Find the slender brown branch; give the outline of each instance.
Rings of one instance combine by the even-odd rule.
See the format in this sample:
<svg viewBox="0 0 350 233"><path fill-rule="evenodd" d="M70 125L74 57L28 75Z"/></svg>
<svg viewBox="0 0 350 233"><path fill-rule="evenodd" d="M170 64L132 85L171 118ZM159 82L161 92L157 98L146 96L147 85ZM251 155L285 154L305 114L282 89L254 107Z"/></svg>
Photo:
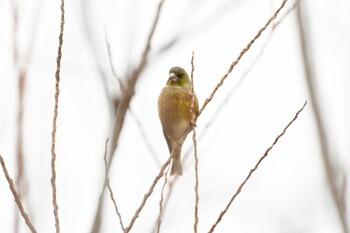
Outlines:
<svg viewBox="0 0 350 233"><path fill-rule="evenodd" d="M125 229L123 225L122 218L117 206L114 196L113 191L110 185L110 181L108 175L108 171L107 154L107 150L109 138L107 138L105 144L104 162L105 164L105 178L107 182L107 186L110 194L110 197L113 203L115 210L116 213L119 219L119 222L122 230L125 231Z"/></svg>
<svg viewBox="0 0 350 233"><path fill-rule="evenodd" d="M62 54L63 38L65 18L64 17L65 12L64 7L64 0L61 0L61 4L60 8L61 10L61 14L60 31L59 38L58 53L56 63L57 66L55 76L56 83L55 84L55 102L53 120L52 136L51 155L51 182L53 199L52 201L54 212L55 223L56 233L60 233L60 228L58 210L57 198L56 177L56 171L55 169L56 155L55 151L56 143L57 119L58 115L58 110L59 96L60 88L59 90L60 76L61 64Z"/></svg>
<svg viewBox="0 0 350 233"><path fill-rule="evenodd" d="M194 52L192 52L191 67L192 65L191 76L191 82L192 86L191 91L192 98L191 105L192 118L191 122L193 135L192 137L194 149L194 153L195 167L194 165L195 171L195 189L194 187L195 195L195 199L194 220L194 232L197 233L198 223L199 219L198 214L199 194L198 193L199 188L198 167L197 145L196 134L196 128L195 130L196 122L196 114L194 110L195 95L194 94L194 87L193 76L195 67L194 66Z"/></svg>
<svg viewBox="0 0 350 233"><path fill-rule="evenodd" d="M164 193L166 185L168 182L167 176L169 171L169 166L167 170L165 173L164 177L164 181L161 192L161 197L159 203L159 212L156 223L156 229L157 227L156 232L159 233L160 233L161 221L163 213L163 207L164 197Z"/></svg>
<svg viewBox="0 0 350 233"><path fill-rule="evenodd" d="M228 210L235 199L240 193L242 189L247 182L255 171L257 170L260 164L267 156L270 151L276 144L279 140L286 132L287 130L293 122L297 119L299 115L304 109L307 103L307 101L306 100L301 109L297 111L293 119L288 123L280 134L276 137L274 141L271 145L265 152L261 158L260 158L256 164L250 171L244 180L239 186L235 193L234 194L231 198L224 210L221 212L218 218L211 228L208 232L208 233L212 233L217 225L218 225L222 218Z"/></svg>
<svg viewBox="0 0 350 233"><path fill-rule="evenodd" d="M7 180L9 184L10 189L14 197L16 203L23 218L24 218L25 222L31 231L32 233L36 233L37 232L35 229L35 228L30 220L30 219L27 213L26 213L22 204L19 196L14 186L13 180L10 177L6 167L5 162L2 156L0 154L0 162L4 173Z"/></svg>
<svg viewBox="0 0 350 233"><path fill-rule="evenodd" d="M275 12L268 20L264 26L259 30L255 36L246 46L240 53L236 59L230 66L226 73L223 76L214 89L210 95L205 101L198 113L197 117L202 113L206 106L213 98L218 89L222 86L224 82L233 69L239 62L245 53L250 49L253 44L261 35L271 23L277 16L278 14L286 4L287 0L284 0L281 5Z"/></svg>
<svg viewBox="0 0 350 233"><path fill-rule="evenodd" d="M325 121L322 117L321 108L320 109L321 103L317 95L316 87L318 78L315 73L314 69L312 65L312 56L308 42L309 36L307 35L308 27L309 22L307 16L307 11L305 10L302 12L302 5L300 1L298 1L297 16L298 25L300 37L302 57L304 64L305 77L312 104L315 121L317 126L316 129L318 134L318 138L321 150L321 154L326 176L327 182L329 186L331 192L331 196L334 202L336 209L341 225L342 229L344 233L349 233L349 228L345 209L343 205L344 200L342 200L340 195L341 191L337 186L340 173L339 169L335 169L334 165L332 163L331 155L328 146L328 141L326 129L326 125Z"/></svg>

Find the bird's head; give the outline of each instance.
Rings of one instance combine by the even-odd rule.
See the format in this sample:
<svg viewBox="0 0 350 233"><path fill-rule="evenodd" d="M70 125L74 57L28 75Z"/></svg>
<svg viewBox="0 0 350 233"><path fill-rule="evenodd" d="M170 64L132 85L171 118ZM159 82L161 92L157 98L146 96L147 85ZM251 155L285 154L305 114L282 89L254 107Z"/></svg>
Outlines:
<svg viewBox="0 0 350 233"><path fill-rule="evenodd" d="M182 87L188 85L190 85L190 80L188 75L184 69L180 67L174 67L170 69L169 74L169 78L167 82L167 85L173 86L177 86Z"/></svg>

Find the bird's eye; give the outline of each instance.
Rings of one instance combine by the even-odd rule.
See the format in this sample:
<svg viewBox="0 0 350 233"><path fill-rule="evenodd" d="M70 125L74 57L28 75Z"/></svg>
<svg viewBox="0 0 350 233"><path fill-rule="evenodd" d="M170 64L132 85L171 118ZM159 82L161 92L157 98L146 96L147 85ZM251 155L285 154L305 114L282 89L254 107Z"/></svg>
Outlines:
<svg viewBox="0 0 350 233"><path fill-rule="evenodd" d="M181 74L176 75L179 77L177 78L180 78L184 75Z"/></svg>

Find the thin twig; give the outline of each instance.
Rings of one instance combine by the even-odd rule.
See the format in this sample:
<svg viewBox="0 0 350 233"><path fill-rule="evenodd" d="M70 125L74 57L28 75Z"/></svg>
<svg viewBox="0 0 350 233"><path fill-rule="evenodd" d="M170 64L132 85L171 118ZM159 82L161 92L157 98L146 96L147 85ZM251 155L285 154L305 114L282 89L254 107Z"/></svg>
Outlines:
<svg viewBox="0 0 350 233"><path fill-rule="evenodd" d="M60 89L59 91L60 75L61 66L62 52L63 39L64 25L65 21L64 16L65 12L64 7L64 0L61 0L61 4L60 8L61 10L61 14L60 31L59 38L58 53L56 63L57 66L55 76L56 83L55 84L55 101L53 121L52 136L51 157L51 175L52 173L51 182L53 199L52 202L54 210L54 214L55 222L56 233L60 233L60 228L58 210L57 198L56 179L56 172L55 168L56 156L55 150L56 142L56 135L57 125L58 109L59 97Z"/></svg>
<svg viewBox="0 0 350 233"><path fill-rule="evenodd" d="M37 232L35 229L35 228L30 220L30 219L27 213L26 213L22 204L19 196L14 186L13 180L11 178L8 173L3 157L0 154L0 162L4 173L7 180L9 184L10 189L14 197L16 203L23 218L24 218L25 222L31 231L32 233L36 233Z"/></svg>
<svg viewBox="0 0 350 233"><path fill-rule="evenodd" d="M265 152L261 158L260 158L256 164L250 171L244 180L240 185L234 194L225 208L220 214L218 218L214 224L212 226L208 233L212 233L217 225L218 225L222 218L228 210L235 199L240 193L242 189L247 182L250 178L253 173L257 170L260 164L267 156L270 151L276 144L279 140L285 133L286 131L290 126L298 117L298 115L302 112L305 107L307 103L307 101L306 100L301 109L297 111L293 119L287 124L283 130L276 138L272 144Z"/></svg>
<svg viewBox="0 0 350 233"><path fill-rule="evenodd" d="M110 44L108 40L107 34L106 27L104 27L105 37L105 41L107 48L108 57L110 68L111 68L112 76L118 81L120 88L121 91L124 92L125 88L122 82L121 78L118 77L116 71L115 66L114 68L113 62L111 48Z"/></svg>
<svg viewBox="0 0 350 233"><path fill-rule="evenodd" d="M110 197L113 203L115 210L116 213L119 219L119 222L121 227L124 233L125 229L123 225L122 218L117 206L112 189L110 185L110 181L108 175L108 171L107 154L107 150L109 138L107 138L105 144L104 162L105 164L105 178L107 182L107 186L110 194Z"/></svg>
<svg viewBox="0 0 350 233"><path fill-rule="evenodd" d="M316 77L312 64L312 57L308 43L307 27L309 22L308 22L306 10L303 11L304 15L302 17L302 6L298 0L297 18L300 36L301 48L302 57L304 64L305 77L311 100L316 124L316 129L318 133L318 138L321 150L321 154L326 176L327 182L329 186L331 192L331 196L335 204L336 209L341 225L342 229L344 233L349 233L349 228L345 209L342 203L345 201L341 199L340 191L337 186L340 171L334 167L332 163L330 151L328 147L329 142L327 137L326 126L325 120L323 119L320 107L321 103L317 94L315 88L317 84L318 77Z"/></svg>
<svg viewBox="0 0 350 233"><path fill-rule="evenodd" d="M130 105L128 108L128 112L129 111L131 117L135 122L141 135L146 146L151 154L153 159L157 166L160 166L161 164L161 163L155 149L154 149L150 140L149 141L149 137L147 137L146 132L141 122L133 111Z"/></svg>
<svg viewBox="0 0 350 233"><path fill-rule="evenodd" d="M210 95L205 101L198 113L197 118L202 112L206 106L213 98L218 89L222 86L225 80L232 71L233 69L239 62L243 56L250 48L253 44L261 35L266 29L270 24L277 16L284 6L288 0L284 0L281 5L269 19L266 23L258 32L255 36L246 46L240 53L236 60L232 63L227 71L218 83Z"/></svg>
<svg viewBox="0 0 350 233"><path fill-rule="evenodd" d="M278 27L285 17L287 17L290 13L296 9L297 3L295 2L288 10L287 9L283 15L281 15L281 16L274 24L273 22L272 29L273 30Z"/></svg>
<svg viewBox="0 0 350 233"><path fill-rule="evenodd" d="M164 177L164 181L161 192L161 197L159 203L159 212L156 223L157 231L155 232L160 233L161 221L161 219L163 214L163 210L164 194L165 188L168 181L167 177L169 170L170 167L168 167L167 171L165 173Z"/></svg>
<svg viewBox="0 0 350 233"><path fill-rule="evenodd" d="M191 106L192 118L191 122L193 135L192 137L194 149L195 170L195 200L194 221L194 233L197 233L198 223L199 219L198 214L199 194L198 193L199 188L198 167L197 145L196 136L196 128L195 130L196 122L196 114L194 110L195 96L194 92L194 88L193 75L195 67L194 66L194 52L192 52L191 64L192 68L191 73L191 82L192 86L191 91L192 98L191 102Z"/></svg>

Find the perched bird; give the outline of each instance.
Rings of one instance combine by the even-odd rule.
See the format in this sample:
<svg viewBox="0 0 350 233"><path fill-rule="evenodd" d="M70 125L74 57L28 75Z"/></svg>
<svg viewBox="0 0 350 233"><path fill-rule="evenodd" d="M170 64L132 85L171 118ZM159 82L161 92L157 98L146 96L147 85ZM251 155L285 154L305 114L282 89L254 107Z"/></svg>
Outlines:
<svg viewBox="0 0 350 233"><path fill-rule="evenodd" d="M172 67L169 72L169 77L165 86L162 90L158 99L158 110L159 116L163 129L163 133L167 143L170 154L174 147L184 134L192 119L191 105L192 101L192 97L191 92L192 86L188 75L184 69L180 67ZM182 144L173 156L172 161L171 175L177 174L178 175L182 175L181 155L181 150ZM194 92L194 113L198 114L198 100Z"/></svg>

